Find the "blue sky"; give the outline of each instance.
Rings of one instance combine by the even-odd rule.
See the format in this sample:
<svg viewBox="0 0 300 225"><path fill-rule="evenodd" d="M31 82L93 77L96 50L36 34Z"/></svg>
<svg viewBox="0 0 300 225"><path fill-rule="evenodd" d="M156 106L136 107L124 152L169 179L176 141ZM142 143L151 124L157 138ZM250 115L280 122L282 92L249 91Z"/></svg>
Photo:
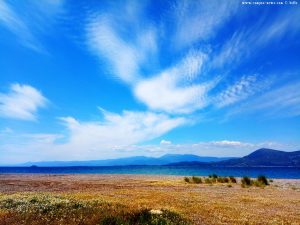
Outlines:
<svg viewBox="0 0 300 225"><path fill-rule="evenodd" d="M0 0L0 164L6 164L30 161L53 160L80 160L113 158L137 155L158 156L169 153L221 156L243 156L256 149L266 147L291 151L300 149L300 25L300 4L264 5L245 4L241 1L145 1L71 1L65 0L21 1Z"/></svg>

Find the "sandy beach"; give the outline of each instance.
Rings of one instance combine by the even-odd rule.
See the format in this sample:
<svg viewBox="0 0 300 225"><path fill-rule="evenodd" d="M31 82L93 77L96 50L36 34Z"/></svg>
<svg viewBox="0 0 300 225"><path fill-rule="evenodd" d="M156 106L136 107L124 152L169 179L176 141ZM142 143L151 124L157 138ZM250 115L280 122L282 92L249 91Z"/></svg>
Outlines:
<svg viewBox="0 0 300 225"><path fill-rule="evenodd" d="M53 195L61 195L82 200L90 200L99 199L114 204L122 204L131 209L165 209L173 211L190 220L192 224L300 224L300 180L276 179L270 185L264 188L256 187L242 188L239 183L231 185L225 184L189 184L183 181L183 177L179 176L113 175L56 175L18 174L4 175L0 175L0 194L2 197L13 196L20 193L29 195L45 193ZM6 214L2 212L0 216Z"/></svg>

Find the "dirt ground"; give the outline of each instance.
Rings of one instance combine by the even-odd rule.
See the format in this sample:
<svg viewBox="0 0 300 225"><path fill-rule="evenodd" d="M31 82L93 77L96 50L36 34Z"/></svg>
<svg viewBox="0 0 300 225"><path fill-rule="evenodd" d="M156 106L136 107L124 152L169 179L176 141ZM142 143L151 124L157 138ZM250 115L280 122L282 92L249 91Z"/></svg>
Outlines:
<svg viewBox="0 0 300 225"><path fill-rule="evenodd" d="M192 220L194 224L279 224L300 224L300 180L275 179L270 185L264 188L256 187L242 188L240 184L232 184L230 188L227 184L189 184L183 181L183 177L179 176L115 175L65 175L9 174L11 175L3 174L0 177L0 194L5 195L16 193L32 192L37 193L61 193L81 199L101 199L115 203L121 203L133 208L168 209L179 213Z"/></svg>

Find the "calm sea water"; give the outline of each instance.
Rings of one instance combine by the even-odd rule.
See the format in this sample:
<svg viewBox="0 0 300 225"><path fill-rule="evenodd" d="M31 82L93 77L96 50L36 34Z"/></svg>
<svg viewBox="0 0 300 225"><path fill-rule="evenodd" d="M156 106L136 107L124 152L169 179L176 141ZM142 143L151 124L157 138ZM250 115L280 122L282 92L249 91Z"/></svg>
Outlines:
<svg viewBox="0 0 300 225"><path fill-rule="evenodd" d="M191 175L200 176L206 176L213 173L223 176L230 176L230 175L238 177L245 176L255 177L259 175L264 175L271 178L281 178L300 179L300 168L276 167L247 167L219 168L215 168L196 166L111 166L109 167L0 167L0 174L17 173L25 173L48 174L135 174L158 175L174 175L193 176Z"/></svg>

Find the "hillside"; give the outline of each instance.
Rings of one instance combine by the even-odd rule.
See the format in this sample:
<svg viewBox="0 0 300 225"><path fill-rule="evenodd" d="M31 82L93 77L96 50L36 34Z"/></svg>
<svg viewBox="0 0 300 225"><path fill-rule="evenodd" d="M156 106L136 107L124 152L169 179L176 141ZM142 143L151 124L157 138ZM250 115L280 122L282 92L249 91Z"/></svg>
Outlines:
<svg viewBox="0 0 300 225"><path fill-rule="evenodd" d="M257 150L250 154L244 157L236 159L231 159L227 160L217 163L217 165L222 166L220 165L229 166L283 166L300 167L300 151L288 152L281 151L277 150L263 148Z"/></svg>
<svg viewBox="0 0 300 225"><path fill-rule="evenodd" d="M288 152L270 149L263 148L257 150L246 156L239 158L230 159L218 162L202 163L194 161L195 162L184 162L174 163L171 165L184 166L196 166L196 165L200 166L207 165L205 166L236 167L274 167L300 167L300 151Z"/></svg>

